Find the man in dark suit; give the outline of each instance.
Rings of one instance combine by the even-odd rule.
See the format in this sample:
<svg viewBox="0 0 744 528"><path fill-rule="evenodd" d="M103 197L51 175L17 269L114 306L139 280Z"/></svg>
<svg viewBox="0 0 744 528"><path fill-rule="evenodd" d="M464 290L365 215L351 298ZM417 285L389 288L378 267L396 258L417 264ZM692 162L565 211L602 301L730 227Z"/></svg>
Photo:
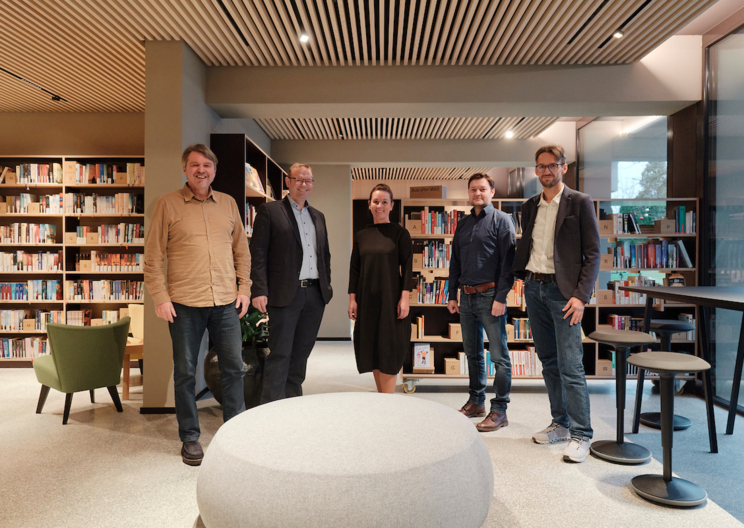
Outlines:
<svg viewBox="0 0 744 528"><path fill-rule="evenodd" d="M522 209L523 234L516 251L513 267L515 276L524 280L526 304L537 355L542 362L544 378L551 406L552 424L532 437L539 445L569 441L562 458L567 461L582 462L586 457L593 434L590 421L589 399L584 370L581 325L585 304L589 302L599 270L600 240L596 213L590 196L570 189L561 180L567 169L565 153L562 147L555 145L540 147L536 154L536 172L544 191L524 202Z"/></svg>
<svg viewBox="0 0 744 528"><path fill-rule="evenodd" d="M250 247L253 265L251 270L253 306L269 314L269 344L270 353L265 362L261 403L302 395L302 384L305 378L307 360L316 340L325 306L332 298L329 243L324 215L308 204L307 198L313 190L314 181L310 165L297 163L291 167L285 181L289 193L284 199L262 205L257 210Z"/></svg>

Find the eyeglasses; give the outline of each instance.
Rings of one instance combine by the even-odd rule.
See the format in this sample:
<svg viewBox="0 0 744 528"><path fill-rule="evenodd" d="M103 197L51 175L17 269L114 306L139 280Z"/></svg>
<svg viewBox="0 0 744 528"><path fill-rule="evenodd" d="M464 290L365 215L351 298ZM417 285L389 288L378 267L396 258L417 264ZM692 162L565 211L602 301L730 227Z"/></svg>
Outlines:
<svg viewBox="0 0 744 528"><path fill-rule="evenodd" d="M559 168L560 167L564 165L563 163L559 164L553 163L554 164L544 165L540 164L535 166L537 174L538 173L545 173L547 169L551 172L556 173Z"/></svg>
<svg viewBox="0 0 744 528"><path fill-rule="evenodd" d="M311 186L315 183L313 179L303 179L291 177L288 178L293 181L299 186L304 185Z"/></svg>

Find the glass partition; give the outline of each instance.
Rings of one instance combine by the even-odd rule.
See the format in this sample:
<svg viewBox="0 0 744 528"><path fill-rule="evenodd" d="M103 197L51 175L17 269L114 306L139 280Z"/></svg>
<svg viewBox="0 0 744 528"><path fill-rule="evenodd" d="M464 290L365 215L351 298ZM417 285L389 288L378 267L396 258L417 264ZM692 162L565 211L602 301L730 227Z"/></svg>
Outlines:
<svg viewBox="0 0 744 528"><path fill-rule="evenodd" d="M703 275L704 284L716 286L744 286L744 28L708 47L707 126L708 133L707 197L707 249L705 259L708 263ZM730 399L736 351L742 323L742 313L726 310L713 310L710 321L716 397L728 404ZM741 409L744 402L744 392L741 392L737 403Z"/></svg>

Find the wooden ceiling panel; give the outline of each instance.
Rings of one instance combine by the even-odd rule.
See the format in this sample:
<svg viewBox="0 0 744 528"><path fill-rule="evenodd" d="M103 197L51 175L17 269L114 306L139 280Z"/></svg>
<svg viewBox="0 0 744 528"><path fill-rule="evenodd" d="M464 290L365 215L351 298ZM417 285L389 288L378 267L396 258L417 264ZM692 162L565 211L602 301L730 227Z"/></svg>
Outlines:
<svg viewBox="0 0 744 528"><path fill-rule="evenodd" d="M615 64L636 62L710 6L715 0L422 0L411 1L375 0L18 0L0 3L0 33L7 36L0 43L0 66L64 98L68 102L45 102L46 95L31 98L26 88L9 88L20 80L0 71L4 79L0 93L0 112L26 108L41 111L144 111L144 41L184 40L208 66L305 66L586 64ZM439 121L442 137L449 135L458 123ZM623 39L610 38L618 28L624 31ZM303 32L309 37L306 43L299 40Z"/></svg>

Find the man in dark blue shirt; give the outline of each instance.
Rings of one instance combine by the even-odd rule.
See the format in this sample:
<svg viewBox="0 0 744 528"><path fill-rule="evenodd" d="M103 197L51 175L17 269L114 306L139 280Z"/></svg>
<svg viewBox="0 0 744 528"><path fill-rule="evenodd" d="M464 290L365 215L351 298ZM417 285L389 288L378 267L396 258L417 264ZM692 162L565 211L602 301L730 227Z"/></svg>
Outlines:
<svg viewBox="0 0 744 528"><path fill-rule="evenodd" d="M495 365L494 397L491 401L490 412L484 420L476 425L479 431L494 431L508 425L506 411L511 385L511 366L507 346L506 323L506 298L513 285L512 263L515 255L516 238L514 224L509 216L495 208L491 202L495 194L494 183L490 176L478 173L469 177L468 188L469 200L473 206L471 213L458 223L452 245L452 254L450 262L448 310L452 313L459 313L465 353L468 361L470 383L469 400L460 411L467 417L485 416L485 395L487 384L486 364L483 352L483 328L488 336L490 356ZM461 289L460 305L457 300L458 287Z"/></svg>

